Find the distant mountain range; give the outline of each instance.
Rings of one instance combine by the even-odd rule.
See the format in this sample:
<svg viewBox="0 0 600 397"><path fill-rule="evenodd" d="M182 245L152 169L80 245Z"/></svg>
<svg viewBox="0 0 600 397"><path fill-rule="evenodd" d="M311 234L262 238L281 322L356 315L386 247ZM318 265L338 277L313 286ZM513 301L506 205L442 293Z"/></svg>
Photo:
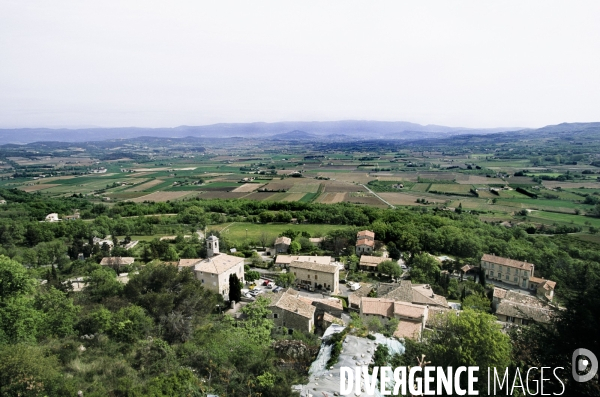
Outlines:
<svg viewBox="0 0 600 397"><path fill-rule="evenodd" d="M98 141L110 139L129 139L138 137L181 138L185 137L210 138L242 137L247 138L269 138L283 140L353 140L376 139L395 139L408 140L424 138L439 138L467 134L487 134L508 131L523 130L519 128L473 129L432 125L423 125L401 121L395 122L347 120L325 122L227 123L199 126L182 126L171 128L139 128L135 127L107 128L52 129L42 128L0 129L0 144L12 143L21 144L44 141L75 142Z"/></svg>

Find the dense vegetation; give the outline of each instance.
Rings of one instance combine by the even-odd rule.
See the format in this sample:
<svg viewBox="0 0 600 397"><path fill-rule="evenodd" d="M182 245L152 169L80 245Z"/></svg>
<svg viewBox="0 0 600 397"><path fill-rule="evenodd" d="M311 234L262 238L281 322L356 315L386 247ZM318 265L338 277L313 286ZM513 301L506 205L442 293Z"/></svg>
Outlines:
<svg viewBox="0 0 600 397"><path fill-rule="evenodd" d="M511 350L509 339L492 326L480 330L471 351L492 350L498 356L474 358L475 362L521 367L538 362L564 364L569 361L574 346L600 351L598 341L600 254L597 245L566 236L546 236L528 233L526 224L507 228L481 221L475 214L428 208L386 209L340 203L329 205L311 203L238 200L189 200L161 203L121 202L113 205L91 204L84 198L51 199L14 190L1 190L0 195L9 202L0 208L0 357L0 395L73 395L81 389L86 396L203 395L208 392L231 396L253 395L274 396L289 395L291 385L302 381L303 372L282 365L272 345L281 338L294 338L315 346L314 335L296 334L284 337L274 330L264 300L245 307L245 319L239 322L220 314L222 298L203 289L189 272L178 272L175 266L158 264L154 259L166 261L202 255L203 245L198 239L185 239L181 236L213 223L230 221L266 224L297 219L299 223L341 225L326 235L322 250L333 255L346 255L355 242L357 229L370 228L395 259L402 255L412 269L412 281L432 284L437 292L456 297L462 293L470 309L458 320L449 320L424 344L408 344L407 361L421 351L438 365L450 365L461 360L467 346L447 343L450 335L462 335L460 340L474 339L473 329L479 321L493 322L487 313L483 287L471 285L468 293L440 276L440 269L455 269L466 263L477 265L483 252L536 263L536 275L557 280L558 300L568 308L557 316L558 321L549 328L532 327L511 337L517 348ZM147 262L146 267L131 267L130 282L124 286L116 279L114 270L98 266L100 258L111 253L108 247L91 244L93 237L151 235L159 230L179 235L174 241L143 240L133 253L138 262ZM82 220L49 223L40 221L49 212L69 214L79 208ZM89 285L81 292L73 292L65 281L77 275L85 278ZM457 261L440 264L426 253L452 255ZM307 236L292 234L301 251ZM385 273L397 276L397 269L384 264ZM111 254L127 254L124 248L117 246ZM222 248L234 244L222 235ZM579 346L579 335L585 335L585 346ZM78 253L85 253L86 261L77 260Z"/></svg>

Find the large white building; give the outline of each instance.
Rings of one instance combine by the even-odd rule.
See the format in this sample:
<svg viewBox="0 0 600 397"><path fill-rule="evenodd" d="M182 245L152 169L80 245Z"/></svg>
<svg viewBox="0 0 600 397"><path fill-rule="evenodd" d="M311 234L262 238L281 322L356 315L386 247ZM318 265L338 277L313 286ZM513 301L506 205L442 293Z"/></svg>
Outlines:
<svg viewBox="0 0 600 397"><path fill-rule="evenodd" d="M202 260L198 259L193 265L194 272L197 279L201 281L204 287L228 298L229 290L229 278L231 274L236 274L240 282L244 283L244 258L219 253L219 240L216 236L211 236L206 239L207 245L207 258ZM188 267L192 265L191 260L185 260L185 263L179 262L179 268Z"/></svg>

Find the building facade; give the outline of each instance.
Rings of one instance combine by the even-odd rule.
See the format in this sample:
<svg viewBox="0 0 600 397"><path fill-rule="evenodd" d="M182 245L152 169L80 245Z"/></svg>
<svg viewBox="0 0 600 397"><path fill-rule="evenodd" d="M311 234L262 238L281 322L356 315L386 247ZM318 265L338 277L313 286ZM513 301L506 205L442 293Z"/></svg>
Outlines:
<svg viewBox="0 0 600 397"><path fill-rule="evenodd" d="M339 269L337 265L316 263L315 262L297 261L293 261L289 266L289 272L294 274L296 279L296 285L300 287L307 287L317 289L322 288L334 294L339 293Z"/></svg>
<svg viewBox="0 0 600 397"><path fill-rule="evenodd" d="M534 274L534 264L488 254L484 254L481 260L481 266L487 278L494 280L498 280L508 284L519 286L520 288L529 289L530 285L530 279Z"/></svg>
<svg viewBox="0 0 600 397"><path fill-rule="evenodd" d="M374 241L375 234L371 231L365 230L357 233L356 255L370 255L374 251L375 239Z"/></svg>

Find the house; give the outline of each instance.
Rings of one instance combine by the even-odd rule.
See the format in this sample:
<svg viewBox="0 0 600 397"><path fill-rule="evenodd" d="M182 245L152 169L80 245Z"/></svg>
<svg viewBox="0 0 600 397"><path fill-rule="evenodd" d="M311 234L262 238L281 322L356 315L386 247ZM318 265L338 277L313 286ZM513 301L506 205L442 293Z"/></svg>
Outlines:
<svg viewBox="0 0 600 397"><path fill-rule="evenodd" d="M380 257L367 255L363 255L360 257L359 268L359 269L372 272L376 272L377 270L377 266L382 262L389 259L386 257Z"/></svg>
<svg viewBox="0 0 600 397"><path fill-rule="evenodd" d="M5 205L7 204L6 200L2 199L0 199L0 205Z"/></svg>
<svg viewBox="0 0 600 397"><path fill-rule="evenodd" d="M395 318L400 321L394 335L396 337L419 339L428 317L428 306L416 305L411 303L398 301L391 299L362 297L360 307L360 316L367 321L373 318L378 318L385 325L390 319Z"/></svg>
<svg viewBox="0 0 600 397"><path fill-rule="evenodd" d="M216 236L212 235L206 239L207 249L207 259L183 259L178 262L178 268L181 270L186 267L192 267L197 279L201 281L204 287L210 290L220 294L227 298L229 293L229 275L236 274L240 282L244 283L244 258L219 253L219 240Z"/></svg>
<svg viewBox="0 0 600 397"><path fill-rule="evenodd" d="M289 272L294 274L296 278L296 283L299 287L319 289L324 289L334 294L339 293L339 269L338 265L317 263L310 261L294 261L289 266Z"/></svg>
<svg viewBox="0 0 600 397"><path fill-rule="evenodd" d="M506 290L499 288L494 288L492 305L498 320L502 322L520 325L526 325L531 322L546 323L550 323L552 316L552 307L541 300L530 295L510 290Z"/></svg>
<svg viewBox="0 0 600 397"><path fill-rule="evenodd" d="M57 213L49 213L45 218L45 222L56 222L60 221L60 220Z"/></svg>
<svg viewBox="0 0 600 397"><path fill-rule="evenodd" d="M375 242L374 238L375 236L374 232L369 231L365 230L357 233L356 255L361 255L365 254L370 255L374 250L374 246Z"/></svg>
<svg viewBox="0 0 600 397"><path fill-rule="evenodd" d="M426 306L430 308L445 310L449 308L449 304L443 296L435 294L428 284L414 284L409 280L401 280L400 283L382 283L367 285L360 289L352 293L348 297L350 311L359 311L362 298L367 296L372 291L376 291L378 297L391 300L398 302L403 302Z"/></svg>
<svg viewBox="0 0 600 397"><path fill-rule="evenodd" d="M196 278L202 282L203 286L210 290L221 294L225 297L228 297L229 291L229 275L236 274L240 282L244 283L244 258L223 254L219 254L212 257L199 261L194 264L194 271Z"/></svg>
<svg viewBox="0 0 600 397"><path fill-rule="evenodd" d="M275 260L275 265L284 268L288 268L291 263L295 261L308 262L312 262L326 265L332 262L331 256L306 256L284 255L278 255Z"/></svg>
<svg viewBox="0 0 600 397"><path fill-rule="evenodd" d="M290 247L292 240L288 237L282 236L277 238L274 245L276 254L277 253L287 253Z"/></svg>
<svg viewBox="0 0 600 397"><path fill-rule="evenodd" d="M67 215L63 217L63 220L68 221L70 221L80 219L80 217L79 210L75 210L73 214L71 215Z"/></svg>
<svg viewBox="0 0 600 397"><path fill-rule="evenodd" d="M542 278L536 277L530 277L530 290L536 290L536 295L540 298L545 299L552 302L554 295L554 290L556 286L556 282Z"/></svg>
<svg viewBox="0 0 600 397"><path fill-rule="evenodd" d="M313 331L315 323L314 323L316 307L302 299L298 292L292 289L287 289L286 291L275 294L270 294L271 304L268 306L272 313L272 318L276 327L280 328L283 327L288 328L290 334L295 330L309 332Z"/></svg>
<svg viewBox="0 0 600 397"><path fill-rule="evenodd" d="M487 277L491 279L496 279L505 283L519 286L520 288L535 291L539 297L552 301L553 299L556 282L542 278L534 276L535 265L530 263L518 261L507 258L498 257L493 255L486 254L482 258L481 262L483 270Z"/></svg>
<svg viewBox="0 0 600 397"><path fill-rule="evenodd" d="M481 260L481 266L487 278L494 280L498 280L508 284L516 285L524 289L528 289L530 285L530 279L534 274L534 264L496 256L495 255L485 254Z"/></svg>
<svg viewBox="0 0 600 397"><path fill-rule="evenodd" d="M100 263L101 266L106 266L117 267L129 265L133 264L135 260L135 258L131 257L103 257Z"/></svg>

